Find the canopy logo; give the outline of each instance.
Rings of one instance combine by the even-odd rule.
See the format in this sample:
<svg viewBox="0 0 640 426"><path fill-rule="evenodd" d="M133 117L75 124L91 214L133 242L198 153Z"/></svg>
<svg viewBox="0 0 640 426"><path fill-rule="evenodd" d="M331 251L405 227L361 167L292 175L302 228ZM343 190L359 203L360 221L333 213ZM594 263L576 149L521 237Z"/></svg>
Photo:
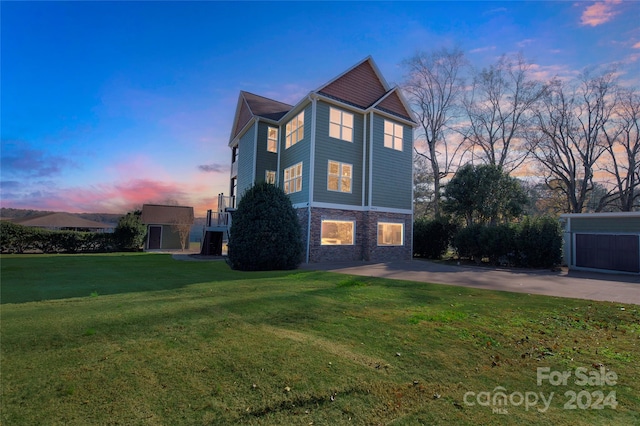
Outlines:
<svg viewBox="0 0 640 426"><path fill-rule="evenodd" d="M548 384L555 387L575 385L584 388L579 391L568 390L563 393L534 391L514 392L508 393L504 387L499 386L490 391L475 392L469 391L464 394L463 400L468 407L477 405L491 408L494 414L508 415L510 407L517 407L524 406L525 410L535 409L542 413L546 412L550 407L555 396L559 396L563 409L570 410L583 409L602 410L607 408L616 409L618 405L615 390L606 391L617 384L618 376L614 371L607 371L603 365L594 371L583 367L564 371L552 370L548 367L537 367L537 386ZM583 389L588 386L592 389Z"/></svg>

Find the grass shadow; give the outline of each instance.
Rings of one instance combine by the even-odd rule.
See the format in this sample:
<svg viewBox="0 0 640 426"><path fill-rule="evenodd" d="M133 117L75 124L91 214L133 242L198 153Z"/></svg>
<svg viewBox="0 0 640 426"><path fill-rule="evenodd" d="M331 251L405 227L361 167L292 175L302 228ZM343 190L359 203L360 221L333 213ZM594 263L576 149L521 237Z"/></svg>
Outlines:
<svg viewBox="0 0 640 426"><path fill-rule="evenodd" d="M174 260L170 254L130 253L113 253L115 254L49 255L2 255L0 264L2 281L0 292L0 304L17 303L63 299L77 297L98 297L102 295L153 291L172 290L199 283L208 282L260 279L285 275L292 272L275 271L256 273L233 271L224 261L200 262L189 262Z"/></svg>

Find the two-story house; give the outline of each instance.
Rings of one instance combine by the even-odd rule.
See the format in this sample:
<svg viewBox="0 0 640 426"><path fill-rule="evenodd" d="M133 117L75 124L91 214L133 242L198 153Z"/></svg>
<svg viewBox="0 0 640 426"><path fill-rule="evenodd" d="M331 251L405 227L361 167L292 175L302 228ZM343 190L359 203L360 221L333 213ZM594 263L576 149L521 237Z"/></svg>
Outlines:
<svg viewBox="0 0 640 426"><path fill-rule="evenodd" d="M368 57L343 73L310 93L294 106L242 91L239 96L229 144L232 154L230 197L219 196L219 211L208 218L209 230L221 232L215 240L225 239L224 227L229 224L225 212L227 207L233 207L244 191L258 181L266 181L279 186L288 194L297 212L303 230L306 262L408 259L412 257L413 135L415 121L398 87L389 87L372 58Z"/></svg>

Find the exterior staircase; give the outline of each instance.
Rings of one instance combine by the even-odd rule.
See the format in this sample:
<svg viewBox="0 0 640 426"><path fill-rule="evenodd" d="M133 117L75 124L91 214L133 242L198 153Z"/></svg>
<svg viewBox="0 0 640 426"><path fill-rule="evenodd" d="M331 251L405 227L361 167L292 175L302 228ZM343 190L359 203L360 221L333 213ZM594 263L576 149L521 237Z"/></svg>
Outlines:
<svg viewBox="0 0 640 426"><path fill-rule="evenodd" d="M207 211L206 223L203 229L203 242L200 255L209 255L220 256L224 254L224 248L228 242L232 218L232 212L235 211L235 205L236 201L235 196L226 196L222 193L218 195L218 207L216 212L211 209Z"/></svg>

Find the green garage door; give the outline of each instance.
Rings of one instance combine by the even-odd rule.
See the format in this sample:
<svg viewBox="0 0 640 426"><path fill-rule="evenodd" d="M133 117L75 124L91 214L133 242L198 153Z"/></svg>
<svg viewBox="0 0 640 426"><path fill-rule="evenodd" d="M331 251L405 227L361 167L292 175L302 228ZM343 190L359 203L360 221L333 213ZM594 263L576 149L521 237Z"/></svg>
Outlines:
<svg viewBox="0 0 640 426"><path fill-rule="evenodd" d="M640 269L639 241L637 235L614 235L592 234L576 234L576 266L580 267L639 273Z"/></svg>

